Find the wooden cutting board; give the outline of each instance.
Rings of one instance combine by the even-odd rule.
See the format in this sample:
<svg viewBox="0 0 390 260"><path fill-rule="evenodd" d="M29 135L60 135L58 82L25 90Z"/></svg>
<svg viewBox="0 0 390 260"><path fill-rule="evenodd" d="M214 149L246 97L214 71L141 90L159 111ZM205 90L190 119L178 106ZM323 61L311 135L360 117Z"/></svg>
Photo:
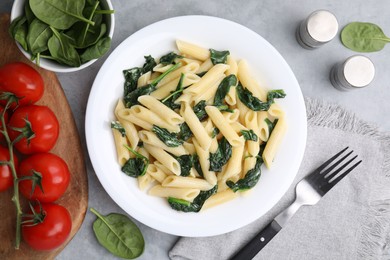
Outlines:
<svg viewBox="0 0 390 260"><path fill-rule="evenodd" d="M51 108L56 115L60 124L60 132L58 140L51 152L58 155L66 161L71 173L71 182L64 196L57 201L57 203L67 208L71 215L72 221L72 228L70 236L65 244L59 248L49 252L35 251L31 249L22 241L21 245L19 250L14 249L15 241L15 209L11 199L13 193L13 189L0 193L0 259L53 259L66 245L78 231L84 219L86 212L88 200L88 189L87 176L83 153L78 133L73 116L65 95L55 73L39 68L24 57L8 34L9 20L9 14L0 14L0 66L9 62L22 61L32 66L39 71L43 78L45 85L44 97L36 104L45 105Z"/></svg>

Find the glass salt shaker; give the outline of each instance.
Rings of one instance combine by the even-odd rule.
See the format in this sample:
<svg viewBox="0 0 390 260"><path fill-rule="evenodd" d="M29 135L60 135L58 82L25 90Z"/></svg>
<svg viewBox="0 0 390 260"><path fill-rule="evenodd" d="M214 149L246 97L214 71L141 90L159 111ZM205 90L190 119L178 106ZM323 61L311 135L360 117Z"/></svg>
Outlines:
<svg viewBox="0 0 390 260"><path fill-rule="evenodd" d="M336 35L338 31L338 22L334 14L326 10L317 10L310 14L305 20L301 22L297 29L296 33L296 37L298 42L303 48L310 49L314 49L319 47L332 40Z"/></svg>
<svg viewBox="0 0 390 260"><path fill-rule="evenodd" d="M373 63L368 57L361 55L354 55L345 60L344 62L334 65L330 73L330 80L332 84L336 89L345 91L355 89L359 89L367 86L371 83L374 78L375 74L375 68Z"/></svg>

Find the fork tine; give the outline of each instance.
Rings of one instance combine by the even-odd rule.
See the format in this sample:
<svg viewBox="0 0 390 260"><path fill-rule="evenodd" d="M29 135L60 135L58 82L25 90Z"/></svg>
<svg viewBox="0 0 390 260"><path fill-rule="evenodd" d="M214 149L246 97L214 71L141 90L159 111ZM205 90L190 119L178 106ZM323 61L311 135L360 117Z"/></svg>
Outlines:
<svg viewBox="0 0 390 260"><path fill-rule="evenodd" d="M345 148L339 152L329 159L324 163L316 169L316 172L320 172L333 161L341 154L349 148L350 147L347 147Z"/></svg>
<svg viewBox="0 0 390 260"><path fill-rule="evenodd" d="M352 154L353 151L351 151L330 166L323 172L320 174L326 175L330 172L342 162L351 154ZM343 167L345 167L344 165ZM328 178L327 176L326 178Z"/></svg>
<svg viewBox="0 0 390 260"><path fill-rule="evenodd" d="M350 172L359 165L362 161L363 160L360 160L344 172L337 177L337 178L330 182L332 183L329 183L333 186L335 185L342 179Z"/></svg>
<svg viewBox="0 0 390 260"><path fill-rule="evenodd" d="M332 178L338 174L340 172L354 160L358 157L357 156L356 154L355 156L341 166L333 172L327 176L326 177L331 183ZM347 157L345 156L343 159L344 159ZM348 155L351 154L350 152Z"/></svg>

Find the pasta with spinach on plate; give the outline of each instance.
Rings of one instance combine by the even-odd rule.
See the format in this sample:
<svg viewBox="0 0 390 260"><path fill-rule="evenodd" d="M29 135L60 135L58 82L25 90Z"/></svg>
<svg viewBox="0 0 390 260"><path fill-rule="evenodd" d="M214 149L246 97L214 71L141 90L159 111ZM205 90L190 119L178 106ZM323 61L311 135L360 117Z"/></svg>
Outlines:
<svg viewBox="0 0 390 260"><path fill-rule="evenodd" d="M137 178L140 190L148 190L148 194L165 198L173 209L185 212L195 212L227 202L239 196L240 192L253 188L260 179L262 164L271 169L274 159L287 128L283 109L276 103L274 99L285 98L284 90L267 90L259 85L251 75L249 67L245 60L236 61L231 56L229 51L218 51L183 41L176 40L177 50L164 55L157 60L150 56L145 56L145 62L142 67L136 67L124 70L124 95L119 99L114 112L116 120L111 123L118 161L123 172L129 176Z"/></svg>

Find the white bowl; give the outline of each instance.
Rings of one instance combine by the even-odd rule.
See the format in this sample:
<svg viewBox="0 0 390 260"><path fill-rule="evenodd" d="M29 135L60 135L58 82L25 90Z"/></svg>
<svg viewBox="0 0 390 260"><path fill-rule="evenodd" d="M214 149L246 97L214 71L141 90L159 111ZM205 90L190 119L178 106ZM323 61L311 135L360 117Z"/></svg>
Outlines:
<svg viewBox="0 0 390 260"><path fill-rule="evenodd" d="M61 64L58 63L58 62L42 58L41 57L39 66L45 69L56 72L62 72L62 73L78 71L87 67L94 63L98 59L91 60L87 62L82 64L78 67L73 67ZM11 12L11 21L25 13L24 12L24 8L25 0L15 0ZM112 39L114 32L115 23L114 14L109 14L111 15L106 15L106 20L108 36ZM112 4L110 0L100 0L102 7L106 10L113 10ZM29 59L31 59L31 55L22 48L19 43L16 43L21 52Z"/></svg>

